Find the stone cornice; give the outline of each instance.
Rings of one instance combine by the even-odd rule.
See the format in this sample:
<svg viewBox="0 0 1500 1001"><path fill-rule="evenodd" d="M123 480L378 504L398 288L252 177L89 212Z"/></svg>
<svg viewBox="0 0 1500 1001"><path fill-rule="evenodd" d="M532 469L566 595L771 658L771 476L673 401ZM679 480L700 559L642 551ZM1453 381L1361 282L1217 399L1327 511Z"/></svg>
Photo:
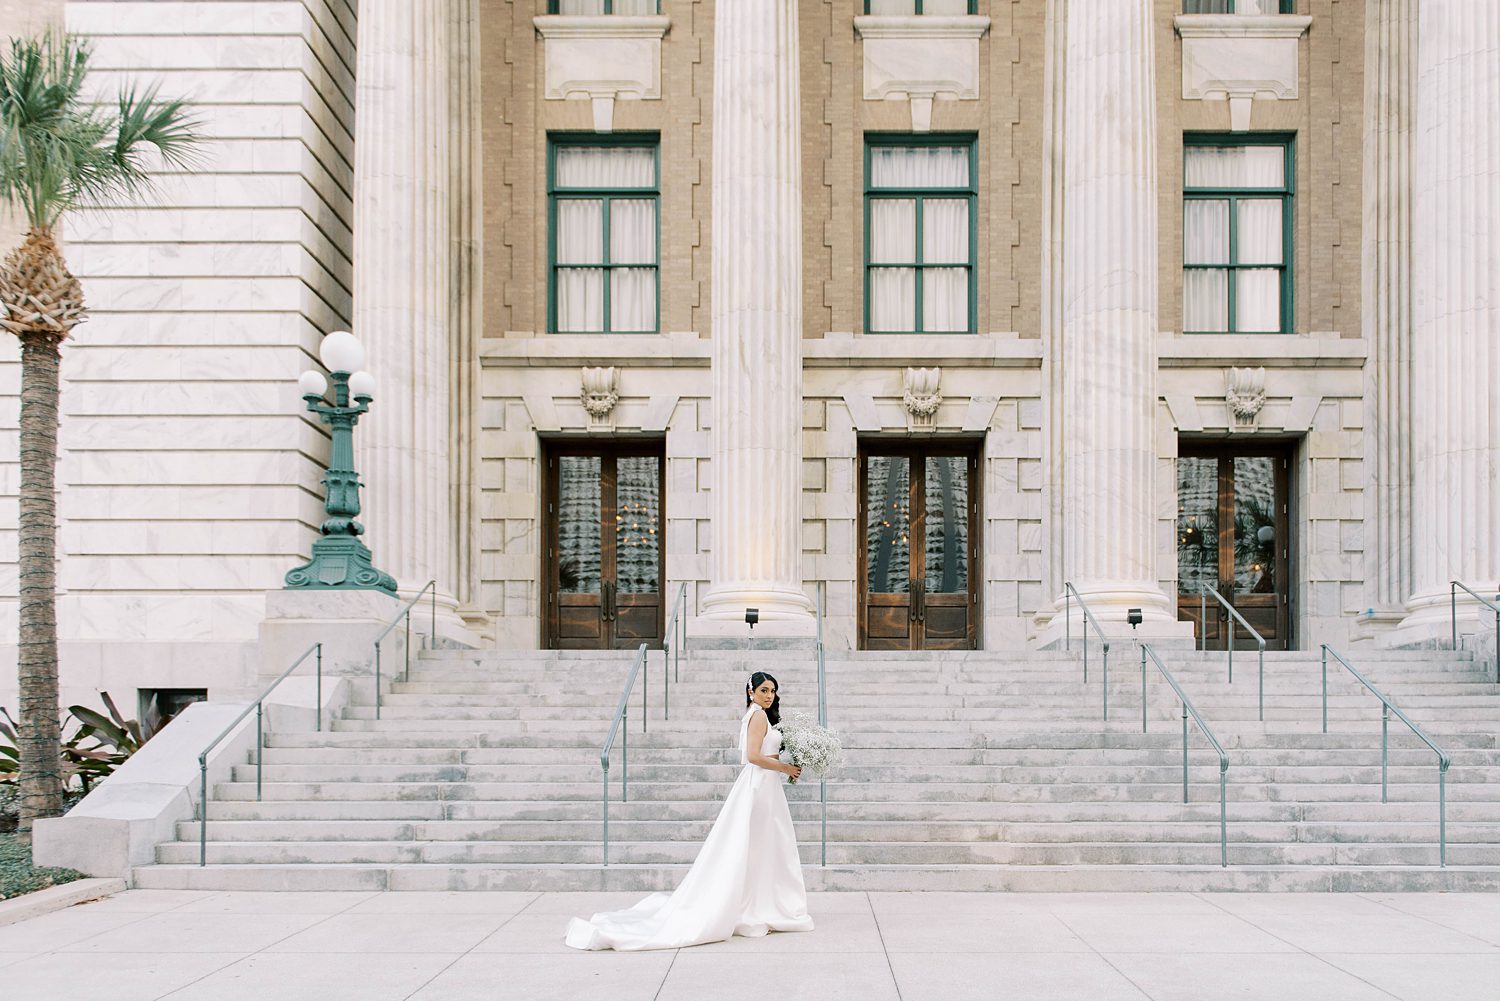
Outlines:
<svg viewBox="0 0 1500 1001"><path fill-rule="evenodd" d="M1255 366L1273 368L1363 368L1368 354L1367 343L1362 339L1342 338L1330 332L1304 336L1280 334L1254 335L1177 335L1166 331L1156 341L1159 368L1215 368L1227 366Z"/></svg>
<svg viewBox="0 0 1500 1001"><path fill-rule="evenodd" d="M1179 14L1174 19L1175 30L1182 38L1299 38L1306 32L1312 21L1311 16L1283 14L1256 15L1214 14Z"/></svg>
<svg viewBox="0 0 1500 1001"><path fill-rule="evenodd" d="M949 365L959 368L1039 368L1042 357L1042 341L1006 335L887 335L857 336L835 333L800 341L804 368L879 368L918 365ZM566 367L611 365L638 368L709 368L713 342L688 335L649 336L550 335L485 339L478 350L484 368Z"/></svg>
<svg viewBox="0 0 1500 1001"><path fill-rule="evenodd" d="M534 28L545 38L663 38L670 26L670 17L663 15L611 15L589 16L565 15L538 15L533 18Z"/></svg>
<svg viewBox="0 0 1500 1001"><path fill-rule="evenodd" d="M990 28L990 17L982 15L936 16L932 15L909 16L858 15L854 19L856 34L863 38L931 39L936 38L976 39L982 37Z"/></svg>

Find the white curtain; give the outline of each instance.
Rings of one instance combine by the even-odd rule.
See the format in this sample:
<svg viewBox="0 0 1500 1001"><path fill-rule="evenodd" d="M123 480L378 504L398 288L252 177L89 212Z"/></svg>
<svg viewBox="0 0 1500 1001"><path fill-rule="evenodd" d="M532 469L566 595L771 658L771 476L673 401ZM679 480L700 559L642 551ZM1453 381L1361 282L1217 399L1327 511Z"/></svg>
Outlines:
<svg viewBox="0 0 1500 1001"><path fill-rule="evenodd" d="M1282 147L1189 147L1185 156L1184 188L1244 189L1249 188L1280 188L1284 183L1284 151ZM1237 203L1235 260L1241 264L1283 264L1282 199L1241 198ZM1229 200L1189 198L1184 201L1184 264L1228 264L1229 258ZM1281 275L1277 268L1241 269L1237 272L1235 329L1244 332L1273 332L1281 330ZM1228 331L1228 270L1189 269L1184 272L1184 329L1191 331Z"/></svg>
<svg viewBox="0 0 1500 1001"><path fill-rule="evenodd" d="M558 13L566 15L597 15L605 13L605 0L559 0ZM658 11L657 0L613 0L612 13L620 15L655 15Z"/></svg>
<svg viewBox="0 0 1500 1001"><path fill-rule="evenodd" d="M603 198L572 198L564 196L556 200L556 327L559 332L599 332L605 330L604 316L605 282L609 281L610 331L648 332L656 329L657 288L656 253L657 227L656 200L615 197L610 203L608 263L651 265L640 268L575 267L605 264ZM600 189L655 188L655 151L649 148L563 147L557 150L553 180L557 189Z"/></svg>
<svg viewBox="0 0 1500 1001"><path fill-rule="evenodd" d="M915 199L872 198L870 216L870 262L879 266L915 263L919 238L924 264L970 264L970 227L968 199L928 198L923 201L921 234L917 230L917 215ZM917 280L922 281L922 331L968 331L968 268L923 268L920 280L916 268L876 267L870 271L870 330L878 332L908 332L917 330L916 301ZM926 190L969 187L969 151L966 147L877 147L871 150L870 187Z"/></svg>

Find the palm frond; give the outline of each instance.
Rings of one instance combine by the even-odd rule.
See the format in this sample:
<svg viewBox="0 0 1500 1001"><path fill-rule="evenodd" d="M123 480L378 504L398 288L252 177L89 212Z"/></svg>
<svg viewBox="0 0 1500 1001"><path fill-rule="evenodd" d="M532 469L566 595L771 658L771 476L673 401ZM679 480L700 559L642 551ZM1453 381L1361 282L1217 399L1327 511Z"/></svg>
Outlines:
<svg viewBox="0 0 1500 1001"><path fill-rule="evenodd" d="M201 141L198 122L189 114L184 100L160 98L158 87L123 86L113 105L94 104L85 90L90 48L86 39L51 31L38 37L12 39L8 54L0 54L0 200L23 211L31 228L51 229L63 212L84 205L107 203L142 195L152 187L155 177L149 157L152 151L162 164L182 170L192 165Z"/></svg>

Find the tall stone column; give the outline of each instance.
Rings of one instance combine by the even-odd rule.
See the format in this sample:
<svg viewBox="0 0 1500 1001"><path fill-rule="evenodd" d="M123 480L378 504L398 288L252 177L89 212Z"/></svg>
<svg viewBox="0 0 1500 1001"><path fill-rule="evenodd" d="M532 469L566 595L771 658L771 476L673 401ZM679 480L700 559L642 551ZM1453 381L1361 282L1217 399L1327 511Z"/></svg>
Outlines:
<svg viewBox="0 0 1500 1001"><path fill-rule="evenodd" d="M1362 239L1362 324L1370 355L1366 371L1366 396L1373 414L1366 433L1366 587L1372 627L1388 629L1401 621L1412 590L1411 406L1412 236L1412 165L1414 140L1417 0L1366 0L1364 184Z"/></svg>
<svg viewBox="0 0 1500 1001"><path fill-rule="evenodd" d="M1155 499L1156 340L1158 327L1158 224L1152 0L1118 0L1102 3L1072 1L1068 5L1066 25L1062 282L1063 482L1061 486L1064 579L1073 582L1107 631L1118 635L1124 626L1127 608L1140 607L1146 617L1141 633L1183 635L1172 603L1157 582L1155 552L1159 537ZM1077 603L1073 602L1074 634L1080 631ZM1044 638L1061 632L1059 615Z"/></svg>
<svg viewBox="0 0 1500 1001"><path fill-rule="evenodd" d="M1496 389L1496 371L1500 364L1500 275L1495 268L1500 245L1500 61L1500 6L1469 0L1421 0L1419 18L1413 237L1413 515L1414 589L1397 640L1404 643L1447 637L1449 581L1456 578L1492 596L1500 577L1500 394ZM1478 606L1466 601L1465 617L1473 621ZM1484 625L1494 624L1486 611Z"/></svg>
<svg viewBox="0 0 1500 1001"><path fill-rule="evenodd" d="M801 453L802 221L797 10L795 0L720 0L715 9L711 303L713 424L711 586L701 605L702 619L742 622L746 606L760 609L759 633L802 633L811 628L810 605L801 582Z"/></svg>
<svg viewBox="0 0 1500 1001"><path fill-rule="evenodd" d="M453 306L451 112L449 1L362 0L359 11L357 49L354 260L354 331L368 349L368 366L377 380L378 394L358 433L359 467L366 484L363 507L375 561L397 579L402 598L416 594L430 578L438 581L439 635L471 639L455 612L450 476L452 410L450 332L455 321ZM414 630L426 632L427 616L414 616Z"/></svg>

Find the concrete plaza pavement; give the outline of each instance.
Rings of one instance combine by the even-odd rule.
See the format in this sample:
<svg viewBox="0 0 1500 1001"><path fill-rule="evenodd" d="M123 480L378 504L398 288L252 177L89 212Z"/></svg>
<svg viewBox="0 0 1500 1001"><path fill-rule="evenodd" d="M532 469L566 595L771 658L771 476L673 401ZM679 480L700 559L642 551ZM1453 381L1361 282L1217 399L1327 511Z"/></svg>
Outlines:
<svg viewBox="0 0 1500 1001"><path fill-rule="evenodd" d="M567 917L630 904L634 893L273 893L136 890L0 927L0 999L15 1001L108 997L113 1001L599 1001L936 1001L1062 999L1086 1001L1213 1001L1224 999L1347 1001L1491 1001L1500 987L1500 894L1259 894L1245 893L1045 894L852 892L809 895L817 930L654 953L577 953L562 944Z"/></svg>

